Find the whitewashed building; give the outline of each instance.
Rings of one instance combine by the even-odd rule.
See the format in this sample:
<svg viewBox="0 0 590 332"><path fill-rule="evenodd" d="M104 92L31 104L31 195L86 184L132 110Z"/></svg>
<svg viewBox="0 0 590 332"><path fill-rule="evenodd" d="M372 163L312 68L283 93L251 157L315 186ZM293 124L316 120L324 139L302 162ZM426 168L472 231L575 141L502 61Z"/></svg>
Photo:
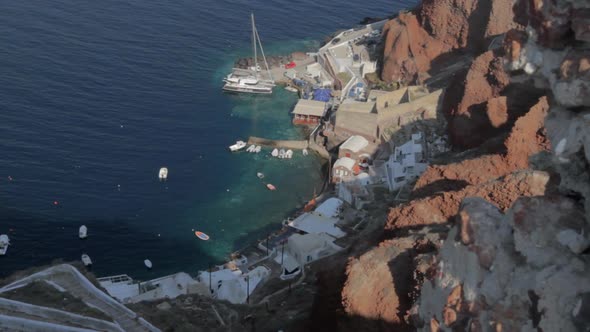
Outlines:
<svg viewBox="0 0 590 332"><path fill-rule="evenodd" d="M99 283L107 292L110 295L123 303L135 303L143 301L150 301L167 298L172 299L181 295L192 294L199 294L204 295L206 291L199 283L186 273L182 272L143 282L134 282L128 275L120 275L98 278Z"/></svg>
<svg viewBox="0 0 590 332"><path fill-rule="evenodd" d="M351 158L347 157L340 158L334 163L332 171L332 182L337 183L349 179L353 177L355 172L355 168L359 168L355 160Z"/></svg>
<svg viewBox="0 0 590 332"><path fill-rule="evenodd" d="M329 235L335 238L340 238L346 235L340 228L336 226L338 219L324 216L314 211L312 212L304 213L295 219L289 222L288 225L291 227L306 233L310 233L317 234L324 233Z"/></svg>
<svg viewBox="0 0 590 332"><path fill-rule="evenodd" d="M248 297L260 283L270 275L270 270L263 266L259 266L245 274L240 270L223 269L211 272L205 271L200 272L197 279L201 284L211 289L211 296L216 299L225 300L235 304L242 303L246 303Z"/></svg>
<svg viewBox="0 0 590 332"><path fill-rule="evenodd" d="M423 151L422 134L418 133L413 135L412 133L411 140L398 147L395 147L394 152L385 164L385 168L388 186L390 191L393 191L399 189L409 181L416 178L422 173L424 172L428 164L426 162Z"/></svg>
<svg viewBox="0 0 590 332"><path fill-rule="evenodd" d="M333 254L342 249L342 248L334 244L334 238L326 234L322 233L318 234L309 233L307 234L293 234L289 239L287 245L287 249L289 252L301 266L303 266L316 260Z"/></svg>

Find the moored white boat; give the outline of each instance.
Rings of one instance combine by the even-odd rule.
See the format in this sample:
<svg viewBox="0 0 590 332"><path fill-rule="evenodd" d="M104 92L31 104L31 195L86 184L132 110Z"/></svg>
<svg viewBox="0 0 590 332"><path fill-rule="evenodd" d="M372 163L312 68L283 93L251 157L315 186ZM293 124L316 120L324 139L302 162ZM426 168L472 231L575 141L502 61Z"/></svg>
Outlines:
<svg viewBox="0 0 590 332"><path fill-rule="evenodd" d="M306 156L308 155L308 150L307 149L303 149L302 152L303 155Z"/></svg>
<svg viewBox="0 0 590 332"><path fill-rule="evenodd" d="M285 158L290 159L291 159L293 155L293 151L289 149L290 150L287 150L285 154Z"/></svg>
<svg viewBox="0 0 590 332"><path fill-rule="evenodd" d="M256 146L254 150L255 153L257 153L261 152L262 147L260 146Z"/></svg>
<svg viewBox="0 0 590 332"><path fill-rule="evenodd" d="M278 157L279 153L278 149L275 148L272 152L271 155L274 157Z"/></svg>
<svg viewBox="0 0 590 332"><path fill-rule="evenodd" d="M259 94L271 94L275 83L270 72L270 71L255 24L253 13L251 17L254 66L253 66L246 70L234 68L232 72L224 78L224 82L223 91ZM258 63L258 56L257 52L259 46L264 62L268 78L269 79L260 79L260 67Z"/></svg>
<svg viewBox="0 0 590 332"><path fill-rule="evenodd" d="M295 88L291 86L287 86L286 85L285 90L292 92L297 92L299 91Z"/></svg>
<svg viewBox="0 0 590 332"><path fill-rule="evenodd" d="M81 259L84 265L88 267L92 265L92 262L90 258L87 254L82 254Z"/></svg>
<svg viewBox="0 0 590 332"><path fill-rule="evenodd" d="M160 168L158 176L160 180L166 180L168 175L168 169L165 167L161 167L163 168Z"/></svg>
<svg viewBox="0 0 590 332"><path fill-rule="evenodd" d="M9 238L8 235L4 234L0 235L0 255L5 255L10 244Z"/></svg>
<svg viewBox="0 0 590 332"><path fill-rule="evenodd" d="M87 227L85 225L81 225L79 229L79 237L80 239L84 239L87 238Z"/></svg>
<svg viewBox="0 0 590 332"><path fill-rule="evenodd" d="M284 149L280 149L278 154L278 158L282 159L285 158L285 151Z"/></svg>
<svg viewBox="0 0 590 332"><path fill-rule="evenodd" d="M260 172L258 172L257 175L258 178L263 179L264 178L264 174Z"/></svg>
<svg viewBox="0 0 590 332"><path fill-rule="evenodd" d="M235 152L233 151L238 151L246 147L247 143L243 141L239 140L234 144L230 146L229 147L230 151Z"/></svg>
<svg viewBox="0 0 590 332"><path fill-rule="evenodd" d="M145 259L144 261L144 265L149 269L151 269L153 265L152 266L152 262L148 259Z"/></svg>
<svg viewBox="0 0 590 332"><path fill-rule="evenodd" d="M251 153L255 151L254 150L256 149L256 146L253 144L249 146L246 151Z"/></svg>

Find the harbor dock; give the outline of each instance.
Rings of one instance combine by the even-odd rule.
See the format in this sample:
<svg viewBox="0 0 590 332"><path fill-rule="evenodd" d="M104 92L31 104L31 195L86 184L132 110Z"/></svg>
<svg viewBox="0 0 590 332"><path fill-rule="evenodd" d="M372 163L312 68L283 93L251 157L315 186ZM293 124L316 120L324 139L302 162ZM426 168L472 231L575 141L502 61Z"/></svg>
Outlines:
<svg viewBox="0 0 590 332"><path fill-rule="evenodd" d="M251 136L248 140L248 145L253 145L251 144L265 146L275 148L291 149L295 149L300 150L307 149L309 145L307 140L274 140Z"/></svg>

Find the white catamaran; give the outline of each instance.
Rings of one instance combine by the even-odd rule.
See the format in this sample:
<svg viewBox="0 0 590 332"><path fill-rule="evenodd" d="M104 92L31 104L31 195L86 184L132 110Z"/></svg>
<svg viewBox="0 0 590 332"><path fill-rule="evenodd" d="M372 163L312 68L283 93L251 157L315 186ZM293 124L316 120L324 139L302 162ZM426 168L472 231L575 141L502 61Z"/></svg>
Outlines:
<svg viewBox="0 0 590 332"><path fill-rule="evenodd" d="M230 74L224 78L224 83L223 90L233 92L251 93L260 94L271 94L275 83L270 72L268 64L266 60L258 32L255 25L253 13L251 15L253 48L254 56L254 66L247 69L234 68ZM259 46L265 64L268 78L263 80L260 76L260 67L258 63L257 47Z"/></svg>

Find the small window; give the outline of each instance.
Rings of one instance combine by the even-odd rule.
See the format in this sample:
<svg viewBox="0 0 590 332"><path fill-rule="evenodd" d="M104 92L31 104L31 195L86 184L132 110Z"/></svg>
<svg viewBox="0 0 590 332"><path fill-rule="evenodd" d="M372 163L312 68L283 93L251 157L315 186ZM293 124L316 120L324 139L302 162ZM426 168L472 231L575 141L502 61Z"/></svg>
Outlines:
<svg viewBox="0 0 590 332"><path fill-rule="evenodd" d="M307 258L307 262L311 262L312 260L312 256L308 255Z"/></svg>

